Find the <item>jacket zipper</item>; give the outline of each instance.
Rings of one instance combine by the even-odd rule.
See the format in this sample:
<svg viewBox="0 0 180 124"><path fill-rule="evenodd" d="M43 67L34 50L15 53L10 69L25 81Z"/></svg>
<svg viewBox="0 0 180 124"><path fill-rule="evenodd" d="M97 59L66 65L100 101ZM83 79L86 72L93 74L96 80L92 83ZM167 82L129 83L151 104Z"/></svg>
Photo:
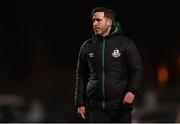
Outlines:
<svg viewBox="0 0 180 124"><path fill-rule="evenodd" d="M103 94L103 98L102 107L104 111L106 105L105 100L105 40L103 37L103 41L102 54L102 65L103 69L102 76L102 86Z"/></svg>

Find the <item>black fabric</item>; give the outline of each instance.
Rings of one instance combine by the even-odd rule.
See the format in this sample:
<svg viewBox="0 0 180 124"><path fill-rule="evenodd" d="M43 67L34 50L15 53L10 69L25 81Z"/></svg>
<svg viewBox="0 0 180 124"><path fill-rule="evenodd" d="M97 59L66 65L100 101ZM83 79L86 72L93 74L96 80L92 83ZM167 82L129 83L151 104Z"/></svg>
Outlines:
<svg viewBox="0 0 180 124"><path fill-rule="evenodd" d="M94 110L89 110L89 118L88 118L90 123L111 123L109 122L114 123L112 122L117 123L131 123L132 118L131 114L132 110L128 109L118 110L111 110L107 111L96 109L92 109Z"/></svg>
<svg viewBox="0 0 180 124"><path fill-rule="evenodd" d="M141 60L141 58L134 42L130 39L117 32L111 35L106 36L108 37L95 36L83 43L79 52L79 56L78 61L76 73L76 81L75 102L75 106L83 105L85 106L87 105L87 101L91 100L96 101L91 103L91 101L88 106L96 106L94 102L101 103L98 107L102 108L103 104L103 100L105 104L105 109L112 109L121 107L124 96L126 92L130 91L136 95L137 95L139 87L143 80L144 69ZM116 51L120 54L117 56L113 56ZM103 54L103 46L105 42L105 48ZM104 60L102 59L104 53ZM104 68L102 63L102 62L104 62ZM103 72L104 73L104 80L103 78ZM105 81L103 85L103 80ZM117 101L113 103L112 101ZM107 104L111 103L113 104Z"/></svg>

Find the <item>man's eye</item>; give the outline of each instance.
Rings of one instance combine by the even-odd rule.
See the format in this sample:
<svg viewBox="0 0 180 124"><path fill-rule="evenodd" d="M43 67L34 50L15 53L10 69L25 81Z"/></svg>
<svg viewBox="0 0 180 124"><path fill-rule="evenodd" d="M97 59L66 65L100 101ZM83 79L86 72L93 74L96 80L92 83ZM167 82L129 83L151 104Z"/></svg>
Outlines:
<svg viewBox="0 0 180 124"><path fill-rule="evenodd" d="M100 20L101 19L97 19L95 20L99 22Z"/></svg>
<svg viewBox="0 0 180 124"><path fill-rule="evenodd" d="M95 22L95 21L99 22L101 20L99 19L94 19L91 21Z"/></svg>

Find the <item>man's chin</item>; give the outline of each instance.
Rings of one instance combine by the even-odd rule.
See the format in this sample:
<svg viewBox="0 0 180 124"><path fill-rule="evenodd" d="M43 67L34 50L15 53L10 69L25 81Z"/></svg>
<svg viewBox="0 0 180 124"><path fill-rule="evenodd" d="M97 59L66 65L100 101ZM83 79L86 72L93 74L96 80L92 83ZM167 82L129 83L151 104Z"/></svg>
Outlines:
<svg viewBox="0 0 180 124"><path fill-rule="evenodd" d="M96 35L101 35L101 32L95 32Z"/></svg>

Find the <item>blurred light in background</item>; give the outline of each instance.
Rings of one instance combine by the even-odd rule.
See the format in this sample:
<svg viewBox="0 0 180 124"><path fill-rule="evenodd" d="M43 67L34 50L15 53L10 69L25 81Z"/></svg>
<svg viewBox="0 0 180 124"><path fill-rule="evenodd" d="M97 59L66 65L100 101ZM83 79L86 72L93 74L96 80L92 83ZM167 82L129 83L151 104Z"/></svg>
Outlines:
<svg viewBox="0 0 180 124"><path fill-rule="evenodd" d="M178 62L178 68L180 68L180 57L179 55Z"/></svg>
<svg viewBox="0 0 180 124"><path fill-rule="evenodd" d="M166 64L161 64L158 66L157 75L159 86L161 86L162 87L167 86L169 78L169 73L168 68Z"/></svg>

